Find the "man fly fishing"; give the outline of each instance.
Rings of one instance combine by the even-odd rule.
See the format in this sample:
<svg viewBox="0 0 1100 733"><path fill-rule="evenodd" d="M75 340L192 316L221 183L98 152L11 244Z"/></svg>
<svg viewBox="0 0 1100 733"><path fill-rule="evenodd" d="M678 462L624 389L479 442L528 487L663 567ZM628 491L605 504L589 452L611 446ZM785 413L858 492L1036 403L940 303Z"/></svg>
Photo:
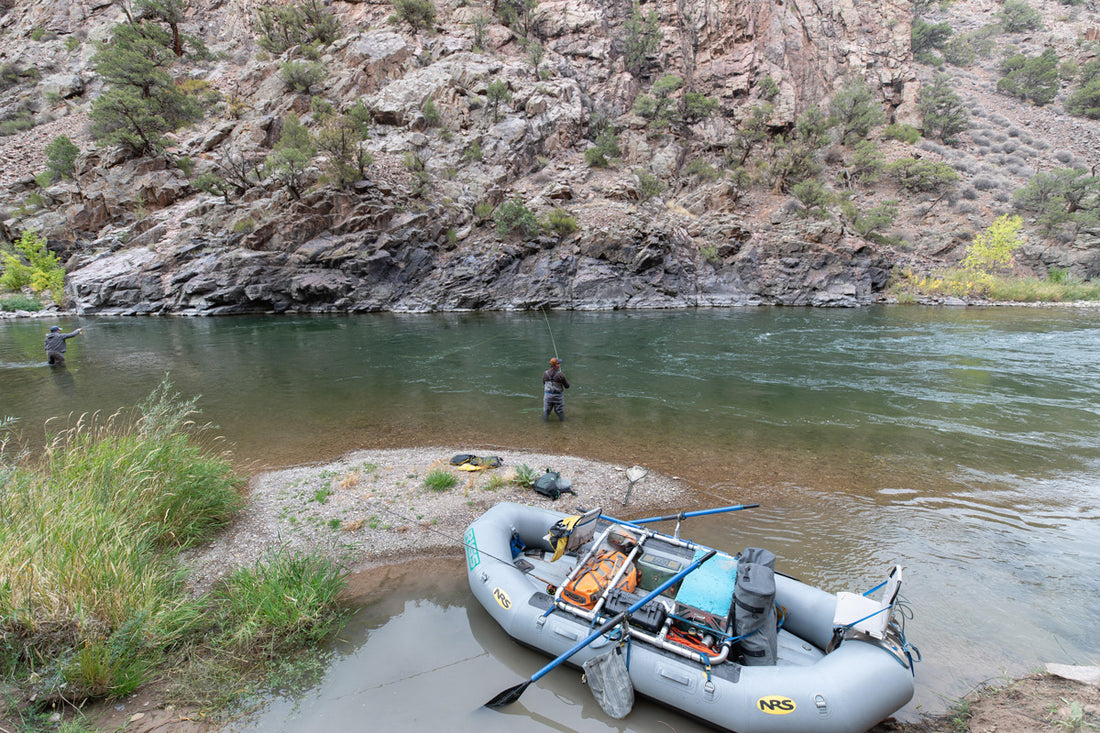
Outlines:
<svg viewBox="0 0 1100 733"><path fill-rule="evenodd" d="M45 337L44 348L48 356L48 364L51 366L65 366L65 361L66 343L67 339L74 337L82 332L82 328L78 328L74 331L69 333L62 333L59 326L55 325L50 327L49 331Z"/></svg>
<svg viewBox="0 0 1100 733"><path fill-rule="evenodd" d="M560 360L555 357L550 359L550 368L544 372L542 378L544 389L543 420L547 422L552 409L558 416L564 422L564 390L570 387L569 381L560 370L561 364Z"/></svg>

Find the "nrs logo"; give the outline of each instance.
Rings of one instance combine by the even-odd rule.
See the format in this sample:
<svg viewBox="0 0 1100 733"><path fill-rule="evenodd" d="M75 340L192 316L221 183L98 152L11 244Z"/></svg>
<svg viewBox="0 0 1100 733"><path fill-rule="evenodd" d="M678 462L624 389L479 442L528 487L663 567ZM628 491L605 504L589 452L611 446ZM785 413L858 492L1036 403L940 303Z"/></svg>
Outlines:
<svg viewBox="0 0 1100 733"><path fill-rule="evenodd" d="M511 604L509 596L501 588L494 588L493 592L493 596L497 603L505 610L510 610Z"/></svg>
<svg viewBox="0 0 1100 733"><path fill-rule="evenodd" d="M775 715L784 715L793 712L796 707L795 701L787 697L775 695L770 695L758 699L755 704L762 712Z"/></svg>

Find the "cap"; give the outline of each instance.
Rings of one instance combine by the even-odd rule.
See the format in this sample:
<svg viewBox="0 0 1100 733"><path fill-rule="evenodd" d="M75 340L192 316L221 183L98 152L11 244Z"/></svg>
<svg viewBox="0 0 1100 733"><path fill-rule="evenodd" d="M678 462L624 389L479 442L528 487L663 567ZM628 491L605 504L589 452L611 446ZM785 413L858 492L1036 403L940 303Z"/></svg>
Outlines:
<svg viewBox="0 0 1100 733"><path fill-rule="evenodd" d="M561 363L559 359L557 358L551 358L549 363L553 366L557 366Z"/></svg>
<svg viewBox="0 0 1100 733"><path fill-rule="evenodd" d="M50 332L57 332L61 330L60 326L55 325L50 327Z"/></svg>

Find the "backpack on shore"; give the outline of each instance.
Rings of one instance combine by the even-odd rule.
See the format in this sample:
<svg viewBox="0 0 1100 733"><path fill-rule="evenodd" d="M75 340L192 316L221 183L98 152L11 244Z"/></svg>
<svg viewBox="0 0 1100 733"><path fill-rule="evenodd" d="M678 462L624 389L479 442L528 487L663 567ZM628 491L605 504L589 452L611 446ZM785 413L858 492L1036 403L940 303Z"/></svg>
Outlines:
<svg viewBox="0 0 1100 733"><path fill-rule="evenodd" d="M532 484L532 488L537 492L556 501L563 493L577 494L571 489L571 480L561 477L560 473L547 469L545 473L541 476Z"/></svg>

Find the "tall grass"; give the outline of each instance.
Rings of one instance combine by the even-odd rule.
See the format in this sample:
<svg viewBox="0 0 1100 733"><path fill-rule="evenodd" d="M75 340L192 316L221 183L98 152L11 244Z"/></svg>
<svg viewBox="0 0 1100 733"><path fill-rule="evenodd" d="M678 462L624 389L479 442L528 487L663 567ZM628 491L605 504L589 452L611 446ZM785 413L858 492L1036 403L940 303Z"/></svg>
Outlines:
<svg viewBox="0 0 1100 733"><path fill-rule="evenodd" d="M86 416L51 436L41 456L8 451L10 421L0 424L0 673L29 687L40 702L120 696L134 690L152 674L163 673L173 650L203 648L210 657L219 654L216 643L232 644L235 658L246 657L247 646L278 639L300 644L315 638L335 615L331 609L344 578L334 563L316 557L302 561L281 554L249 571L264 582L231 581L217 597L193 597L185 587L186 573L178 551L209 539L242 506L241 481L226 458L203 441L206 431L191 422L196 400L181 400L166 381L135 409L108 417Z"/></svg>

